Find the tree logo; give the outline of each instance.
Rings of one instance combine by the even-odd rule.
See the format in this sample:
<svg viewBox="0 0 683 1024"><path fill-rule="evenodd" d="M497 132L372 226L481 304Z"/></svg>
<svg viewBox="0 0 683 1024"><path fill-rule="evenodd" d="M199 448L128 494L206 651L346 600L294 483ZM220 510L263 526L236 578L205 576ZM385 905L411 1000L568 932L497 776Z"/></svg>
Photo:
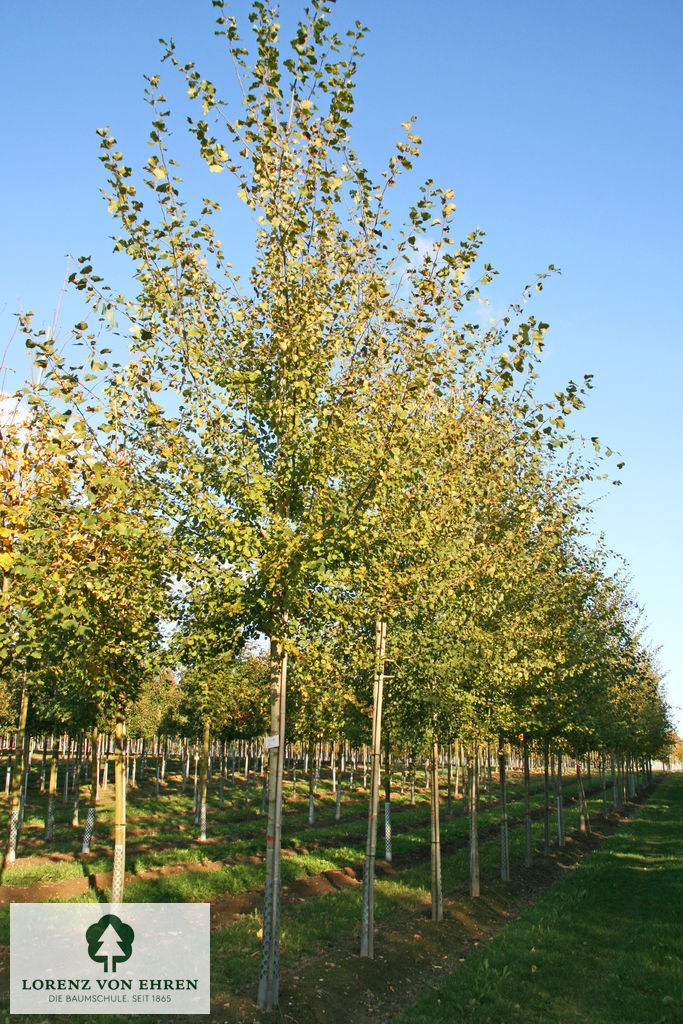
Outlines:
<svg viewBox="0 0 683 1024"><path fill-rule="evenodd" d="M95 962L103 963L105 972L115 973L117 964L128 960L132 953L132 945L135 938L133 928L121 921L116 915L107 914L101 917L99 921L91 925L87 930L85 935L88 946L88 956Z"/></svg>

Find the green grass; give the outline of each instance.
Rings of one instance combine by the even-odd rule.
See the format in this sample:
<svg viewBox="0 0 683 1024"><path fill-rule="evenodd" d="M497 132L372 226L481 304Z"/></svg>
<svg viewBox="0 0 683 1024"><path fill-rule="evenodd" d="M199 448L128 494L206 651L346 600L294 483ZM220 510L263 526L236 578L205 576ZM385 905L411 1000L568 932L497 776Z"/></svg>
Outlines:
<svg viewBox="0 0 683 1024"><path fill-rule="evenodd" d="M133 793L130 804L136 804L135 825L142 825L152 841L170 827L158 814L179 812L188 827L183 841L191 840L191 847L155 849L130 855L129 864L139 868L178 861L198 862L262 850L263 821L252 808L239 807L213 808L215 832L223 831L224 842L203 845L195 844L185 799L178 792L163 792L160 798L148 793ZM307 802L289 803L286 846L297 851L297 857L283 857L283 882L358 861L363 853L357 837L365 832L366 794L354 793L355 804L346 806L341 823L333 824L333 804L319 804L315 828L307 826ZM289 904L282 920L282 963L290 965L342 942L356 944L360 913L360 886ZM139 902L206 900L263 886L263 863L227 863L215 870L190 871L149 880L137 880L126 886L125 900ZM261 908L212 934L212 991L214 1002L235 992L252 990L256 982L259 964ZM428 902L430 869L428 857L401 871L396 877L377 878L375 915L380 927L399 911L412 910ZM407 854L429 846L425 802L411 808L408 793L402 799L396 794L394 851ZM446 891L466 885L468 850L463 844L469 824L458 803L451 818L444 811L442 821L444 844L457 839L462 847L451 854L444 849L444 887ZM498 871L499 852L496 828L489 842L480 844L482 873ZM510 831L511 857L519 859L523 846L523 828L517 826ZM498 823L499 810L482 801L479 825ZM520 780L511 787L510 813L519 814L522 809ZM8 907L0 911L0 941L6 939ZM542 849L542 822L533 823L535 849ZM575 826L576 809L566 808L566 828ZM598 793L591 800L591 814L598 814L602 801ZM531 804L538 808L542 802L542 793L537 787ZM481 986L490 985L491 970L487 965ZM494 1019L505 1022L526 1018L503 1016ZM445 1015L447 1021L478 1019ZM97 894L87 893L81 899L96 900ZM5 1001L0 998L0 1024ZM88 861L88 870L94 870L94 861ZM310 852L300 853L301 848L312 847Z"/></svg>
<svg viewBox="0 0 683 1024"><path fill-rule="evenodd" d="M680 951L683 947L680 913L683 906L683 777L668 776L634 822L619 831L589 859L545 895L520 920L508 926L487 948L477 951L437 989L427 992L402 1018L404 1024L596 1024L670 1024L683 1018Z"/></svg>
<svg viewBox="0 0 683 1024"><path fill-rule="evenodd" d="M157 797L152 779L141 787L128 790L128 843L127 870L135 873L174 864L202 865L209 861L231 861L263 854L265 819L259 815L260 800L246 805L244 781L226 789L226 806L220 809L216 781L209 793L209 843L199 845L193 819L191 785L183 795L179 778L172 776ZM56 801L55 844L45 846L43 822L47 796L30 790L17 862L2 875L3 884L26 885L36 882L53 882L111 871L112 786L103 792L103 802L98 808L92 857L85 860L62 860L57 857L80 851L82 828L71 827L71 807ZM367 795L363 790L343 791L342 821L334 822L334 799L328 779L323 779L316 802L316 825L308 826L308 799L301 786L298 798L285 801L284 847L297 851L312 845L311 855L320 857L319 871L362 861L365 842ZM418 792L418 805L410 806L409 785L401 795L397 786L393 794L394 856L397 862L426 855L428 848L428 805L424 793ZM210 878L205 874L198 888L206 899L225 891L238 892L262 885L263 867L228 863ZM136 899L189 899L197 877L195 873L189 883L180 879L135 884ZM446 794L443 786L441 836L445 853L453 842L465 843L469 826L460 801L454 802L452 817L446 814ZM518 774L509 775L509 814L512 819L523 812L522 783ZM482 788L479 822L481 829L498 823L498 807L490 806ZM541 809L543 784L537 775L532 784L532 809ZM295 876L314 873L313 863L299 858ZM565 796L570 796L577 786L568 776L565 781ZM23 859L34 854L42 858L38 863L28 863ZM384 855L381 826L377 854ZM153 888L164 895L152 896ZM567 828L573 825L568 812Z"/></svg>

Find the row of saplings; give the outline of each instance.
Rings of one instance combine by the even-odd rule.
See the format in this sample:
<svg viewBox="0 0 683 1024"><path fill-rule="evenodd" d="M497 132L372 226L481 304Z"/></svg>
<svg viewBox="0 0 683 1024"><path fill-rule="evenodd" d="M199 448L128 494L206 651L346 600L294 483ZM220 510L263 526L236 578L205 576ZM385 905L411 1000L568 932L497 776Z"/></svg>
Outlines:
<svg viewBox="0 0 683 1024"><path fill-rule="evenodd" d="M260 785L261 814L266 814L267 751L261 741L245 740L204 742L155 736L152 741L124 738L117 751L115 734L98 734L96 727L89 736L0 736L0 753L6 756L5 794L19 791L19 808L11 808L5 866L15 861L32 768L37 763L39 792L48 794L45 822L45 840L52 841L60 778L64 805L72 798L72 826L78 828L82 782L89 785L89 801L81 849L84 854L90 851L100 790L108 787L111 756L120 767L121 784L115 823L115 834L125 827L125 790L142 782L152 770L157 795L171 758L180 758L183 792L192 784L194 814L200 841L207 840L207 797L210 784L217 781L219 807L225 806L225 785L234 785L237 775L246 783L246 803L250 802L253 785ZM550 852L550 806L557 812L558 846L565 846L563 780L572 763L561 752L551 755L547 743L537 759L527 738L519 747L501 743L496 749L476 744L467 747L456 740L440 752L435 748L427 759L406 750L398 760L385 751L381 766L385 788L384 817L385 860L392 858L391 783L400 776L401 794L409 783L413 805L419 772L423 771L431 802L432 916L436 921L442 918L439 817L441 780L446 786L448 812L464 781L464 808L470 819L470 895L480 895L477 817L479 785L484 784L491 795L494 764L498 774L500 795L501 877L510 880L508 836L507 774L508 768L522 770L524 783L525 865L532 865L530 773L540 769L543 774L544 853ZM342 778L351 793L356 786L366 791L370 766L368 746L353 747L346 741L322 742L287 744L283 769L294 795L301 775L308 781L308 823L314 825L315 799L322 770L327 766L335 801L335 821L341 818ZM626 754L597 754L573 759L581 831L591 831L586 796L591 789L591 766L599 770L604 816L607 812L607 786L615 810L651 781L652 763Z"/></svg>

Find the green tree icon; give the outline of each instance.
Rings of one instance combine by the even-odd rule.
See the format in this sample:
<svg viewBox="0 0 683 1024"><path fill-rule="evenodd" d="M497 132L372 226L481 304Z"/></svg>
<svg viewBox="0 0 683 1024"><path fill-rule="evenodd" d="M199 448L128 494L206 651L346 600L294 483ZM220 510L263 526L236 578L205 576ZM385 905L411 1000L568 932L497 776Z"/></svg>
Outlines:
<svg viewBox="0 0 683 1024"><path fill-rule="evenodd" d="M88 955L93 961L103 963L105 972L115 973L117 964L128 960L132 953L132 946L134 938L134 932L132 928L123 922L115 915L107 914L87 929L85 937L88 944Z"/></svg>

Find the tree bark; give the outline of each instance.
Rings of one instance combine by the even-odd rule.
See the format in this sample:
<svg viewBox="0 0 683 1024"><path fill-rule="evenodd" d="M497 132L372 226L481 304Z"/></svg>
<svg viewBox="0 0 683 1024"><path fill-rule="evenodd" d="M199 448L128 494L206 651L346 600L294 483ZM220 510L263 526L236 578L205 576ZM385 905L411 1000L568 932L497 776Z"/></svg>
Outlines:
<svg viewBox="0 0 683 1024"><path fill-rule="evenodd" d="M308 747L308 783L309 803L308 822L310 826L313 826L315 817L315 782L316 760L316 745L314 739L310 736Z"/></svg>
<svg viewBox="0 0 683 1024"><path fill-rule="evenodd" d="M116 906L123 902L123 897L125 877L126 839L126 790L124 772L125 719L123 708L119 702L116 709L114 763L115 787L114 854L111 903Z"/></svg>
<svg viewBox="0 0 683 1024"><path fill-rule="evenodd" d="M440 813L438 767L438 745L435 739L432 744L431 773L431 916L433 921L443 921L442 876L441 867L440 828Z"/></svg>
<svg viewBox="0 0 683 1024"><path fill-rule="evenodd" d="M392 844L391 790L391 778L392 774L391 761L391 757L387 740L385 747L385 770L384 787L385 791L384 814L384 828L385 860L390 863L393 859Z"/></svg>
<svg viewBox="0 0 683 1024"><path fill-rule="evenodd" d="M508 830L507 797L506 758L504 740L502 735L499 740L498 758L499 766L500 794L500 833L501 855L501 879L506 882L510 881L509 835Z"/></svg>
<svg viewBox="0 0 683 1024"><path fill-rule="evenodd" d="M91 767L90 790L90 798L88 811L84 833L82 848L82 853L89 853L95 822L96 807L98 791L99 763L99 740L98 729L96 725L92 726L91 740Z"/></svg>
<svg viewBox="0 0 683 1024"><path fill-rule="evenodd" d="M286 690L287 680L287 654L281 638L272 637L270 649L271 683L271 727L268 763L268 810L266 840L266 868L264 896L263 932L257 1006L269 1010L278 1003L279 983L281 857L282 798L285 737ZM286 628L287 620L286 614L282 620Z"/></svg>
<svg viewBox="0 0 683 1024"><path fill-rule="evenodd" d="M556 795L557 809L558 844L560 848L564 848L565 844L565 839L563 815L562 767L562 754L558 752L556 783L557 791Z"/></svg>
<svg viewBox="0 0 683 1024"><path fill-rule="evenodd" d="M200 831L199 842L206 842L207 814L208 767L209 748L210 740L210 722L207 716L204 721L203 728L200 764L199 805L199 823Z"/></svg>
<svg viewBox="0 0 683 1024"><path fill-rule="evenodd" d="M361 933L361 957L374 958L374 879L376 852L380 775L382 708L387 625L383 619L377 618L375 629L375 666L373 684L373 712L370 792L368 826L363 878Z"/></svg>
<svg viewBox="0 0 683 1024"><path fill-rule="evenodd" d="M523 762L524 784L524 801L525 811L524 815L525 825L525 848L524 863L525 867L529 868L533 866L532 829L531 818L530 795L530 783L529 750L528 737L525 732L523 740Z"/></svg>
<svg viewBox="0 0 683 1024"><path fill-rule="evenodd" d="M83 747L83 733L79 733L76 755L76 761L74 770L73 795L72 827L78 827L79 823L80 785L82 767Z"/></svg>
<svg viewBox="0 0 683 1024"><path fill-rule="evenodd" d="M478 748L475 742L473 754L467 754L468 765L469 816L470 820L470 897L477 898L480 894L480 880L479 857L477 812L478 796Z"/></svg>
<svg viewBox="0 0 683 1024"><path fill-rule="evenodd" d="M55 803L57 787L57 780L58 758L59 749L56 735L54 733L51 739L51 749L50 768L48 788L48 803L46 817L45 839L48 842L52 840L54 831L54 825Z"/></svg>
<svg viewBox="0 0 683 1024"><path fill-rule="evenodd" d="M19 831L19 823L25 765L25 745L26 727L29 704L29 694L25 678L22 690L19 719L16 735L14 764L11 777L9 835L4 859L3 868L15 861Z"/></svg>
<svg viewBox="0 0 683 1024"><path fill-rule="evenodd" d="M547 738L544 742L544 856L549 856L550 852L550 833L549 810L549 744Z"/></svg>

